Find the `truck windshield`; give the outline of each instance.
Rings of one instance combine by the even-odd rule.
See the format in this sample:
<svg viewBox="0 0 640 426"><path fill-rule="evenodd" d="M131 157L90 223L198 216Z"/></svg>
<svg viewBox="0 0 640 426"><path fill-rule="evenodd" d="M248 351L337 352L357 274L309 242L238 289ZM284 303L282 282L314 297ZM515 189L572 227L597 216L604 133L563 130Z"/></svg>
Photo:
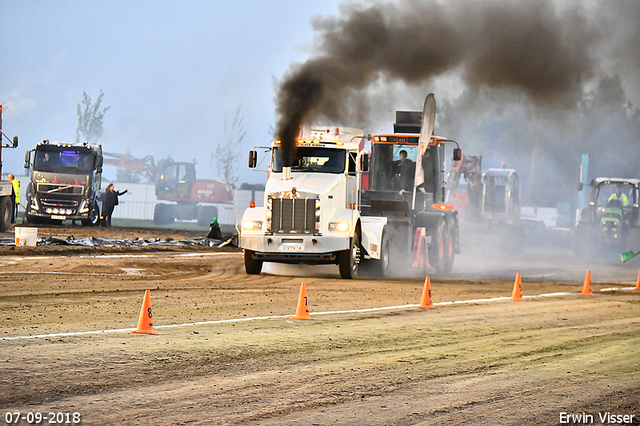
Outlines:
<svg viewBox="0 0 640 426"><path fill-rule="evenodd" d="M91 172L93 169L92 155L88 153L83 153L76 149L65 149L60 151L49 151L37 150L35 154L34 165L35 170L41 171L58 172L64 173Z"/></svg>
<svg viewBox="0 0 640 426"><path fill-rule="evenodd" d="M376 144L373 150L371 162L374 173L370 173L370 188L373 190L383 191L388 190L412 190L415 179L415 170L418 151L417 145L392 144Z"/></svg>
<svg viewBox="0 0 640 426"><path fill-rule="evenodd" d="M605 206L617 199L624 207L635 203L634 190L633 192L634 187L628 184L611 182L613 183L604 183L599 186L596 204L600 206Z"/></svg>
<svg viewBox="0 0 640 426"><path fill-rule="evenodd" d="M295 163L292 167L292 171L330 173L342 173L345 171L346 157L346 151L342 149L337 149L317 147L298 147L295 156ZM282 172L282 163L278 155L279 148L273 149L272 167L272 171L277 173Z"/></svg>

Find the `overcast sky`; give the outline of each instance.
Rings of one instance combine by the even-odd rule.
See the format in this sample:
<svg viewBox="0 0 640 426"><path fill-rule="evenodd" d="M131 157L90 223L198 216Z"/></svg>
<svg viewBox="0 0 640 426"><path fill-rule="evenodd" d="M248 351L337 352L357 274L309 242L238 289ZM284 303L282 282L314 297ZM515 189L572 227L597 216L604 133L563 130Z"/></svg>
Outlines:
<svg viewBox="0 0 640 426"><path fill-rule="evenodd" d="M101 105L112 107L105 113L103 143L104 151L130 154L140 157L150 154L159 159L169 155L180 161L198 160L197 173L200 178L215 178L217 173L211 166L210 157L223 133L225 114L231 118L239 105L247 133L241 151L240 182L262 182L266 177L246 168L247 151L256 145L269 144L275 120L274 79L280 79L292 62L303 61L308 57L313 34L309 20L316 14L336 14L338 1L331 0L295 1L284 0L264 2L255 0L223 1L123 1L67 0L59 1L3 0L0 4L2 23L0 102L4 106L3 131L10 137L19 136L20 148L3 152L3 172L23 173L24 152L41 140L74 141L77 124L76 108L85 90L94 101L102 89L105 94Z"/></svg>
<svg viewBox="0 0 640 426"><path fill-rule="evenodd" d="M299 1L131 0L127 1L83 0L1 0L2 24L0 102L4 106L3 129L8 136L19 135L20 148L3 152L3 173L23 173L24 152L41 140L74 141L77 124L76 108L85 91L93 100L104 90L102 107L111 106L104 118L103 151L186 161L196 159L199 178L219 178L209 158L224 135L225 114L230 121L238 107L247 133L239 152L239 184L265 182L267 175L247 169L247 153L253 146L270 144L276 124L276 81L286 81L294 63L303 63L325 82L322 107L315 110L327 117L346 119L338 125L360 125L369 133L392 130L395 110L420 110L427 94L434 91L438 104L436 130L459 141L469 155L483 155L483 167L506 161L518 169L525 185L536 177L564 173L553 179L574 188L581 153L589 153L602 173L639 174L640 82L640 1L634 0L433 0L357 1L323 0ZM608 161L602 158L601 138L607 137L613 153ZM600 102L585 115L583 97ZM626 171L621 171L619 152L627 152ZM356 112L368 115L361 120L344 115ZM107 168L106 180L115 177L115 169ZM546 167L534 170L532 158ZM546 192L547 181L534 191ZM619 113L628 104L628 116Z"/></svg>

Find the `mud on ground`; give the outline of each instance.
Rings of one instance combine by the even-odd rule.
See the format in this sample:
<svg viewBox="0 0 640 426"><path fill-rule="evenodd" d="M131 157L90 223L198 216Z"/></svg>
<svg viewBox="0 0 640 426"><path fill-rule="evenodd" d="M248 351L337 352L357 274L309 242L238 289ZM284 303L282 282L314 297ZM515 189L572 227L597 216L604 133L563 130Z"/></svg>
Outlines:
<svg viewBox="0 0 640 426"><path fill-rule="evenodd" d="M640 411L640 291L633 291L640 264L634 260L624 264L578 260L557 247L497 253L471 247L457 258L452 277L431 277L433 309L417 309L425 278L341 280L333 267L297 268L277 266L258 276L246 276L238 249L192 246L161 248L117 248L1 247L0 257L0 416L10 412L79 412L84 424L139 424L162 425L193 424L295 424L438 425L442 424L559 425L561 413L593 415L599 425L598 412L633 416L636 425ZM39 235L139 238L194 238L194 232L88 228L39 228ZM155 335L134 335L145 290L151 290ZM292 321L302 280L306 283L312 321ZM549 295L520 302L509 302L516 272L522 273L524 296ZM579 296L586 270L591 270L593 296Z"/></svg>

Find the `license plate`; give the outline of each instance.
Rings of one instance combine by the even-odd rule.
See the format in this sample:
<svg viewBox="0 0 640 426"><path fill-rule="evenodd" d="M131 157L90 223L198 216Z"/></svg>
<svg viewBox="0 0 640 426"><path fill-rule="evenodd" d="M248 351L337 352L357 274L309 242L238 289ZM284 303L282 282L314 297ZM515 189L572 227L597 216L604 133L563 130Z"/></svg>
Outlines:
<svg viewBox="0 0 640 426"><path fill-rule="evenodd" d="M279 249L283 251L303 251L304 249L304 244L282 244Z"/></svg>
<svg viewBox="0 0 640 426"><path fill-rule="evenodd" d="M53 215L52 214L51 219L58 220L66 220L66 216L58 215Z"/></svg>

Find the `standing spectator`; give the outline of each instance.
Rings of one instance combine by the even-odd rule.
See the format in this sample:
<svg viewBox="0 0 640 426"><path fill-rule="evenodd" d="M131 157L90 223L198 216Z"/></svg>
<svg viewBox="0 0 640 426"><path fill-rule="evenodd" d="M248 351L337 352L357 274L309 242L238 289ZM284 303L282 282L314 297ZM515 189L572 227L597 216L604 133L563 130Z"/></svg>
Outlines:
<svg viewBox="0 0 640 426"><path fill-rule="evenodd" d="M15 223L16 219L18 216L19 203L20 199L19 197L20 189L20 183L13 174L8 174L8 180L12 183L13 187L13 191L12 198L14 202L14 206L15 206L13 214L12 223Z"/></svg>
<svg viewBox="0 0 640 426"><path fill-rule="evenodd" d="M111 183L106 187L105 200L103 204L103 219L100 226L111 227L111 217L115 206L119 204L118 197L128 192L128 190L124 190L123 192L119 192L114 189L114 185Z"/></svg>

